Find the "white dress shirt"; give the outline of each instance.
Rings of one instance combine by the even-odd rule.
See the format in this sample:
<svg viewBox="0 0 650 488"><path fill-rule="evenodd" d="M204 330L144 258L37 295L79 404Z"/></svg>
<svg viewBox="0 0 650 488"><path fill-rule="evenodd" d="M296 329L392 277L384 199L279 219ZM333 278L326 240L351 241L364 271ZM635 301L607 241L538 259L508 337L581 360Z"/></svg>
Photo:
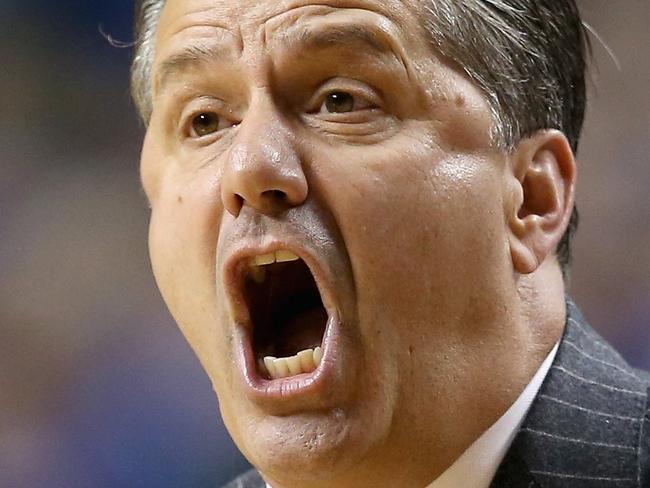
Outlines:
<svg viewBox="0 0 650 488"><path fill-rule="evenodd" d="M467 449L453 464L426 488L488 488L501 462L505 456L537 394L548 372L555 357L559 343L557 343L549 353L532 379L517 399L499 419L475 441ZM267 488L273 488L267 484Z"/></svg>

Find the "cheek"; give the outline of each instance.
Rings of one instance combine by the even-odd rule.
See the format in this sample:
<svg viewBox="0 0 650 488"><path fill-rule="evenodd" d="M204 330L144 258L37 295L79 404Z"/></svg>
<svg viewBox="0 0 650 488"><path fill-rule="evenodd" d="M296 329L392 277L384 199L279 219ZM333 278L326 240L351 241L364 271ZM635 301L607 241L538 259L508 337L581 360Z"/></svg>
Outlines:
<svg viewBox="0 0 650 488"><path fill-rule="evenodd" d="M220 209L218 193L205 177L182 182L180 178L170 178L161 181L159 196L153 205L149 233L149 245L153 272L165 302L184 335L203 363L215 355L213 349L217 332L218 312L215 301L215 251L218 234Z"/></svg>
<svg viewBox="0 0 650 488"><path fill-rule="evenodd" d="M367 324L376 324L375 329L395 335L385 339L399 343L397 335L404 333L404 328L377 325L383 322L413 324L414 332L423 321L444 320L463 313L470 295L497 276L492 269L502 263L506 241L500 199L499 172L496 164L485 157L445 154L409 140L391 150L384 148L373 153L367 150L362 159L351 156L338 159L357 163L346 167L332 167L346 176L338 176L339 181L346 181L345 190L339 190L337 205L332 204L351 258L358 293L360 318Z"/></svg>

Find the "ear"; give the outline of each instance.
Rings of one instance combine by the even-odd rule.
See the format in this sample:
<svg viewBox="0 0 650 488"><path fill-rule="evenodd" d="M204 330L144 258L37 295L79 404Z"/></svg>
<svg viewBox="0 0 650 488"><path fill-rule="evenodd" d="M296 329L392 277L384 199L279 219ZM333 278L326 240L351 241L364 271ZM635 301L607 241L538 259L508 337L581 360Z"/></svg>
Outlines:
<svg viewBox="0 0 650 488"><path fill-rule="evenodd" d="M533 273L548 256L554 252L566 229L573 209L576 174L576 164L573 152L564 134L556 130L545 130L521 140L510 155L510 176L512 184L506 202L506 213L509 232L509 244L514 270L522 274Z"/></svg>

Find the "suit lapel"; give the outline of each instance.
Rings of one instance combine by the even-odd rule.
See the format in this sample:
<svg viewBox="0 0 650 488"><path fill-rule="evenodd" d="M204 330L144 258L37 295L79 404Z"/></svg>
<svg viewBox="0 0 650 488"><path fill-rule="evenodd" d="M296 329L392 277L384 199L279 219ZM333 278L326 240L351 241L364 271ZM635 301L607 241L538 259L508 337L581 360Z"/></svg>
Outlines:
<svg viewBox="0 0 650 488"><path fill-rule="evenodd" d="M567 323L555 360L522 426L491 484L491 488L597 488L636 488L640 486L639 461L639 444L646 400L646 386L616 352L586 324L576 305L567 299Z"/></svg>

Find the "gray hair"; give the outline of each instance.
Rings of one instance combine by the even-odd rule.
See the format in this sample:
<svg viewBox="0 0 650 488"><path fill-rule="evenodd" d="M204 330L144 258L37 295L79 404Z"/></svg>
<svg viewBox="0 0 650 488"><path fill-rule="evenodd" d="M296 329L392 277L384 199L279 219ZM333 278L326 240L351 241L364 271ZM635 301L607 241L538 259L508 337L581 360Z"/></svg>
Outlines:
<svg viewBox="0 0 650 488"><path fill-rule="evenodd" d="M135 53L131 69L131 94L142 119L147 125L153 110L151 88L151 77L152 67L155 55L155 38L158 25L166 0L141 0L136 2L136 22L135 29L136 33L135 48Z"/></svg>
<svg viewBox="0 0 650 488"><path fill-rule="evenodd" d="M586 98L585 73L589 43L574 0L421 0L427 14L423 21L437 51L463 69L485 95L489 103L493 120L492 137L498 147L510 150L522 139L542 129L557 129L563 131L576 153L584 117ZM152 113L151 79L156 29L166 0L139 0L137 8L135 54L132 66L131 88L134 101L146 125ZM568 227L556 250L558 260L566 279L571 259L571 241L578 224L578 212L574 207Z"/></svg>

